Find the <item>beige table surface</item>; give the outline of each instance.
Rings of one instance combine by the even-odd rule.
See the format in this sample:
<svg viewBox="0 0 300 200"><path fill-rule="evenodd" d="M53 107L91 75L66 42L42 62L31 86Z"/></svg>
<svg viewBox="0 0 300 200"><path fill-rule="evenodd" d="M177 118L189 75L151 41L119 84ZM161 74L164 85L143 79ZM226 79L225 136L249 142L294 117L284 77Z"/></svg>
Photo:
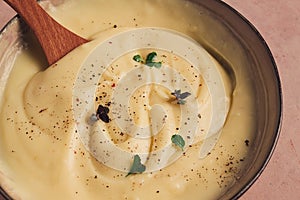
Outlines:
<svg viewBox="0 0 300 200"><path fill-rule="evenodd" d="M243 200L296 200L300 199L300 88L300 17L300 0L223 0L237 10L249 20L258 30L266 40L275 58L279 71L282 83L284 104L283 105L283 120L281 134L275 151L270 162L261 176L255 183L241 198ZM0 28L4 26L14 13L0 0Z"/></svg>

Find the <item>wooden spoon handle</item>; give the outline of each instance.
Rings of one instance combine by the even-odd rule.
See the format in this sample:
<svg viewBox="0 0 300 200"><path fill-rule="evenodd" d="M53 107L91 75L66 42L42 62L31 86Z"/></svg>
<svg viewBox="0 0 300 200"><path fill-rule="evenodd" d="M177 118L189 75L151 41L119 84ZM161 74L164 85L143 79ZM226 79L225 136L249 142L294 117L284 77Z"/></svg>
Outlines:
<svg viewBox="0 0 300 200"><path fill-rule="evenodd" d="M19 14L30 27L35 34L43 49L50 66L57 61L69 52L84 43L88 42L88 40L84 39L68 30L58 23L51 17L47 14L43 8L38 4L36 0L4 0Z"/></svg>

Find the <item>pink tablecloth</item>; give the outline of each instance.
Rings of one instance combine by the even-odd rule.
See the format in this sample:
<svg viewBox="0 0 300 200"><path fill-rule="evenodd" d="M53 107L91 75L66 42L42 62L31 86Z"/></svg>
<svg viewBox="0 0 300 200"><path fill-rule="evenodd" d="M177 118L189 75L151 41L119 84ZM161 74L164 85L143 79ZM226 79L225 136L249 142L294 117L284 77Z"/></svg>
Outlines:
<svg viewBox="0 0 300 200"><path fill-rule="evenodd" d="M300 0L224 0L230 5L251 21L264 37L270 47L278 66L282 82L284 102L283 115L283 121L281 135L277 147L273 156L267 167L256 183L243 195L241 199L246 200L251 200L255 199L260 200L296 200L300 199L300 89L297 89L300 85ZM3 1L0 1L0 29L13 14L13 13L8 7L4 5Z"/></svg>

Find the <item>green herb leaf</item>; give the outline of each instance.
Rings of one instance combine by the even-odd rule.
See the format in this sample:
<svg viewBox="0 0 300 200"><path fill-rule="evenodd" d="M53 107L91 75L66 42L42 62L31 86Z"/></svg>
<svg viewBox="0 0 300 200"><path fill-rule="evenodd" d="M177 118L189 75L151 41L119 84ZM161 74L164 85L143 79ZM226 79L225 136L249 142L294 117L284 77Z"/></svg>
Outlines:
<svg viewBox="0 0 300 200"><path fill-rule="evenodd" d="M184 99L191 95L191 93L187 92L183 92L185 93L181 93L179 96L180 99Z"/></svg>
<svg viewBox="0 0 300 200"><path fill-rule="evenodd" d="M146 58L146 61L139 55L138 54L133 57L133 60L140 63L144 63L148 66L151 67L160 68L162 66L162 62L155 62L153 61L154 59L157 55L157 53L156 52L152 52L148 54Z"/></svg>
<svg viewBox="0 0 300 200"><path fill-rule="evenodd" d="M160 68L162 66L162 62L149 62L151 63L146 63L147 66L151 67Z"/></svg>
<svg viewBox="0 0 300 200"><path fill-rule="evenodd" d="M142 164L139 155L135 155L134 158L134 160L129 172L126 176L126 177L132 174L143 173L146 169L145 165Z"/></svg>
<svg viewBox="0 0 300 200"><path fill-rule="evenodd" d="M135 55L133 58L133 60L137 62L144 63L144 62L143 58L139 55Z"/></svg>
<svg viewBox="0 0 300 200"><path fill-rule="evenodd" d="M173 144L174 144L183 150L184 146L185 146L185 142L181 135L175 134L173 136L172 134L171 140Z"/></svg>
<svg viewBox="0 0 300 200"><path fill-rule="evenodd" d="M174 95L177 99L177 96L178 98L181 92L181 90L176 90L170 94Z"/></svg>
<svg viewBox="0 0 300 200"><path fill-rule="evenodd" d="M152 52L148 54L146 60L146 64L149 63L153 63L153 59L157 56L157 53L156 52Z"/></svg>
<svg viewBox="0 0 300 200"><path fill-rule="evenodd" d="M186 103L186 100L183 100L192 94L188 92L181 93L181 90L175 90L175 91L170 94L173 95L174 95L177 101L177 104L181 104L182 105Z"/></svg>

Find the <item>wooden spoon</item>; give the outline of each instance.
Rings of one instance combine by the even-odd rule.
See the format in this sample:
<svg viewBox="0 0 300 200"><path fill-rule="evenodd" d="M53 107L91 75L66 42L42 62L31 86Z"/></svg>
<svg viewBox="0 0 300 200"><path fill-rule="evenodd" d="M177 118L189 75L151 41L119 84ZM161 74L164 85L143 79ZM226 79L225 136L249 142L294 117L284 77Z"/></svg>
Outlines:
<svg viewBox="0 0 300 200"><path fill-rule="evenodd" d="M6 2L22 17L27 24L33 31L37 38L46 56L49 65L53 64L69 52L75 48L87 42L87 40L79 36L68 30L57 22L45 12L45 10L38 4L36 0L3 0Z"/></svg>

